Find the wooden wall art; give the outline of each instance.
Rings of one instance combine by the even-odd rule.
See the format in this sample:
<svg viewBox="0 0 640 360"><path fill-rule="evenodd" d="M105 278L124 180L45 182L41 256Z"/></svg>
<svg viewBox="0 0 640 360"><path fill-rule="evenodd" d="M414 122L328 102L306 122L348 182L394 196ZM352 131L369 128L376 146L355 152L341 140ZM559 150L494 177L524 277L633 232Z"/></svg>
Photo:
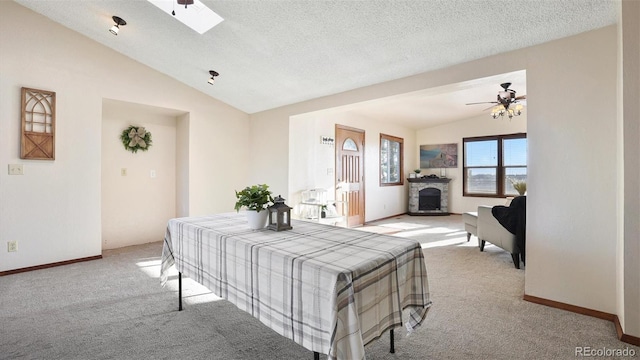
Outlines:
<svg viewBox="0 0 640 360"><path fill-rule="evenodd" d="M55 160L55 101L56 93L49 91L28 88L22 87L21 118L21 159Z"/></svg>

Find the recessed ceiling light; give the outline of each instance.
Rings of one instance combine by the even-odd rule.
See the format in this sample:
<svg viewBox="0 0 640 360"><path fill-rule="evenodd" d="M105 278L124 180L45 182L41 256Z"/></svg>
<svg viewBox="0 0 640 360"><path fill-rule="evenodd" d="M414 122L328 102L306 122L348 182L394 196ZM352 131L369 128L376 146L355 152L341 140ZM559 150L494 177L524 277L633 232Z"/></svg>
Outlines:
<svg viewBox="0 0 640 360"><path fill-rule="evenodd" d="M193 0L193 4L185 8L181 6L176 7L175 5L177 0L146 0L148 1L169 15L178 20L200 34L203 34L224 20L221 17L206 6L199 0Z"/></svg>

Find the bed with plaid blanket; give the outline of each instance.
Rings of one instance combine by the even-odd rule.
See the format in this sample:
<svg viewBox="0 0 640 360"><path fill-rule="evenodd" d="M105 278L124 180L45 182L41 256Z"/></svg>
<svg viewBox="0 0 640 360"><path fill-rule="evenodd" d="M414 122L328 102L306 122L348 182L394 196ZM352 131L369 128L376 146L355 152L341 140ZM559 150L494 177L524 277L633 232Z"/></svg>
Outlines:
<svg viewBox="0 0 640 360"><path fill-rule="evenodd" d="M404 324L410 331L421 325L431 304L424 256L420 244L413 240L303 221L292 221L293 230L277 232L268 229L252 230L248 228L243 212L173 219L168 222L162 256L161 281L164 286L169 268L175 264L177 270L253 316L278 333L315 352L328 354L329 359L365 359L364 346L388 330ZM403 322L403 309L407 317Z"/></svg>

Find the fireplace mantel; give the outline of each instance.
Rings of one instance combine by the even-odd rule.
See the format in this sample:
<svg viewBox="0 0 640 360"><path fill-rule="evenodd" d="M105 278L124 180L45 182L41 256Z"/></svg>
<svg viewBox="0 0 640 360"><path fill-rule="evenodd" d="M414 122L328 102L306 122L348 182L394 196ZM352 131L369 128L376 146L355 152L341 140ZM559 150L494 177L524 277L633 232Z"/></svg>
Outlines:
<svg viewBox="0 0 640 360"><path fill-rule="evenodd" d="M439 183L448 183L452 180L448 178L428 178L424 177L426 178L407 178L408 182L413 183L428 183L432 182Z"/></svg>
<svg viewBox="0 0 640 360"><path fill-rule="evenodd" d="M408 178L409 188L408 215L449 215L448 208L448 200L449 182L452 180L448 178L430 178L425 177L421 178ZM435 209L421 209L420 200L420 191L428 188L432 188L440 191L440 207Z"/></svg>

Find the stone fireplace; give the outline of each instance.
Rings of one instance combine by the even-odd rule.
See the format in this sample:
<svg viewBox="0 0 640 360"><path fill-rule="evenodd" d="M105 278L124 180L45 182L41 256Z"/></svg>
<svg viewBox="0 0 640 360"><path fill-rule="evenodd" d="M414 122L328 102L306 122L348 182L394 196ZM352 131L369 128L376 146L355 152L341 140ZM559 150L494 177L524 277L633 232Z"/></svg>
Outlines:
<svg viewBox="0 0 640 360"><path fill-rule="evenodd" d="M409 190L408 215L449 215L448 208L448 199L449 183L451 179L441 178L409 178Z"/></svg>

